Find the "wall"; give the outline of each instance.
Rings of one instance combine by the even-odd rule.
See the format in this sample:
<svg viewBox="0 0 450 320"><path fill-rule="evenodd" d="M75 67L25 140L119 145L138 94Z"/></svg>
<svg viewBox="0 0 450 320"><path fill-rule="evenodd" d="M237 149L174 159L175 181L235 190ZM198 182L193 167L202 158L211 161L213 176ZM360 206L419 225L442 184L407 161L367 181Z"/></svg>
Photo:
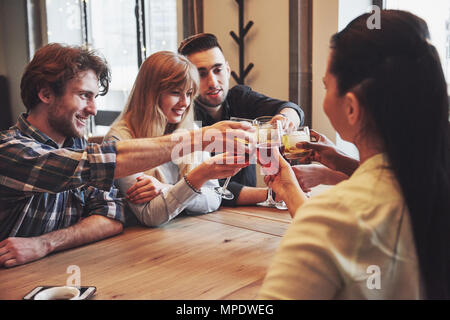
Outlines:
<svg viewBox="0 0 450 320"><path fill-rule="evenodd" d="M2 36L0 36L0 71L7 76L9 84L10 98L12 109L12 116L14 122L21 113L25 111L20 95L20 81L24 68L28 61L27 37L26 22L26 0L0 0L1 5L0 10L0 25Z"/></svg>
<svg viewBox="0 0 450 320"><path fill-rule="evenodd" d="M177 14L177 44L179 45L183 39L183 1L181 0L176 0Z"/></svg>
<svg viewBox="0 0 450 320"><path fill-rule="evenodd" d="M2 0L0 0L0 75L2 75L7 76L6 65L4 55L5 57L5 51L4 38L3 34L5 33L5 29L3 16L4 8L4 4Z"/></svg>
<svg viewBox="0 0 450 320"><path fill-rule="evenodd" d="M313 44L312 53L313 57L312 78L312 128L324 134L335 142L336 133L323 110L322 105L325 94L325 90L322 80L326 70L329 52L329 42L330 38L338 29L338 24L339 0L313 0Z"/></svg>
<svg viewBox="0 0 450 320"><path fill-rule="evenodd" d="M345 26L355 18L361 14L370 10L366 10L372 5L372 0L360 0L356 2L352 0L339 0L339 23L338 28L340 32ZM355 145L340 138L339 134L336 134L336 143L337 147L346 153L358 159L359 159L359 153Z"/></svg>
<svg viewBox="0 0 450 320"><path fill-rule="evenodd" d="M289 86L289 0L246 0L245 4L244 17L244 25L250 20L254 21L254 25L250 30L246 39L245 65L252 61L255 65L254 69L250 72L247 83L255 90L276 98L287 100L289 96L288 92ZM338 29L339 0L313 0L313 68L312 127L328 136L335 142L336 134L323 111L322 104L325 93L322 82L322 78L325 72L329 49L328 46L330 38ZM228 33L232 30L238 34L238 7L235 0L205 0L204 5L204 26L205 32L211 32L217 35L232 69L236 71L238 67L238 46ZM236 84L232 78L231 85Z"/></svg>
<svg viewBox="0 0 450 320"><path fill-rule="evenodd" d="M329 51L329 41L331 36L338 31L343 29L354 18L367 11L372 2L371 0L313 0L313 97L312 127L320 132L324 134L337 144L337 146L345 152L355 157L359 156L356 147L352 144L341 139L332 126L323 110L322 104L325 94L325 90L322 82L322 78L325 73L326 69Z"/></svg>
<svg viewBox="0 0 450 320"><path fill-rule="evenodd" d="M255 65L245 80L245 84L251 86L254 90L275 98L287 100L289 96L289 20L289 0L246 0L244 10L244 27L251 19L254 23L245 39L245 68L251 61ZM238 73L239 63L238 46L228 32L233 31L239 36L238 7L236 0L204 0L204 31L216 34L232 70ZM230 85L237 84L232 77Z"/></svg>

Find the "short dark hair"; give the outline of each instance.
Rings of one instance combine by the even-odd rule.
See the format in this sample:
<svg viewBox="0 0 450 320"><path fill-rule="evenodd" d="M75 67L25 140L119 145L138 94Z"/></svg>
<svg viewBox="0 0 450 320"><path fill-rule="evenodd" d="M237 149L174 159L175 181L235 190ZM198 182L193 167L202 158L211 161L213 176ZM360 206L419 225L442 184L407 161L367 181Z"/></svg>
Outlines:
<svg viewBox="0 0 450 320"><path fill-rule="evenodd" d="M96 74L98 78L100 87L99 95L104 95L108 92L109 84L111 80L110 70L105 59L95 51L78 46L71 46L55 43L51 43L37 50L32 60L26 67L20 83L22 100L28 112L34 108L40 101L38 94L41 89L47 87L57 96L63 96L67 82L77 76L80 72L88 70L93 70Z"/></svg>
<svg viewBox="0 0 450 320"><path fill-rule="evenodd" d="M187 38L182 41L178 49L178 52L183 55L187 56L191 54L199 52L204 51L217 47L223 52L218 42L217 38L214 34L208 33L200 33L195 35L194 35Z"/></svg>

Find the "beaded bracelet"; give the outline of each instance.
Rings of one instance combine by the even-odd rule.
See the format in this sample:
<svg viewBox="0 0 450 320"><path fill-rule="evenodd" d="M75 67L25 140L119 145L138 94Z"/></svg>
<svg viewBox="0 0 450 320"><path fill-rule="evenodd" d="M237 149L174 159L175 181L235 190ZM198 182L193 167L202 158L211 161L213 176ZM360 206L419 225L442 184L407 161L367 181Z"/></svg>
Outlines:
<svg viewBox="0 0 450 320"><path fill-rule="evenodd" d="M184 179L186 183L194 192L198 194L202 194L201 190L197 190L190 182L187 178L185 174L184 177Z"/></svg>

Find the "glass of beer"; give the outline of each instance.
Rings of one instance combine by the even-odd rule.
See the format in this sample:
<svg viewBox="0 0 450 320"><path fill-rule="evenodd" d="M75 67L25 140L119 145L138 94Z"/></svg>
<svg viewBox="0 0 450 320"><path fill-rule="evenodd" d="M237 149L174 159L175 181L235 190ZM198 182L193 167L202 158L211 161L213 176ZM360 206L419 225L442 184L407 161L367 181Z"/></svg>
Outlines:
<svg viewBox="0 0 450 320"><path fill-rule="evenodd" d="M311 162L310 158L311 150L297 147L297 143L302 142L310 142L310 134L309 127L303 126L292 132L288 134L283 135L282 140L283 148L282 146L281 152L283 156L291 165L302 164L310 164Z"/></svg>

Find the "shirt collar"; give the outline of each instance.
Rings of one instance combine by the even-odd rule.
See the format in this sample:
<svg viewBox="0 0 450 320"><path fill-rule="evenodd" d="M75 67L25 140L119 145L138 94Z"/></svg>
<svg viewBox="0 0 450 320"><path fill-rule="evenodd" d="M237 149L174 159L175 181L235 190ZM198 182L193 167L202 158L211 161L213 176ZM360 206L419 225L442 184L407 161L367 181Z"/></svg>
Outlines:
<svg viewBox="0 0 450 320"><path fill-rule="evenodd" d="M58 144L54 141L47 135L30 124L28 120L27 121L28 114L22 113L19 117L16 126L20 131L26 135L31 137L41 143L49 145L56 148L59 148ZM69 147L73 146L75 142L73 138L67 138L64 142L63 147Z"/></svg>
<svg viewBox="0 0 450 320"><path fill-rule="evenodd" d="M353 174L352 177L355 176L362 174L365 172L370 171L374 169L385 168L390 168L389 161L386 153L379 153L375 155L374 155L362 163Z"/></svg>
<svg viewBox="0 0 450 320"><path fill-rule="evenodd" d="M211 117L207 111L208 107L203 104L199 99L195 99L194 107L196 114L200 116L201 118L206 120L207 124L207 125L211 125L217 122ZM227 97L222 104L222 113L221 117L219 121L225 120L229 120L231 116L231 111L230 106L227 99L228 95Z"/></svg>

